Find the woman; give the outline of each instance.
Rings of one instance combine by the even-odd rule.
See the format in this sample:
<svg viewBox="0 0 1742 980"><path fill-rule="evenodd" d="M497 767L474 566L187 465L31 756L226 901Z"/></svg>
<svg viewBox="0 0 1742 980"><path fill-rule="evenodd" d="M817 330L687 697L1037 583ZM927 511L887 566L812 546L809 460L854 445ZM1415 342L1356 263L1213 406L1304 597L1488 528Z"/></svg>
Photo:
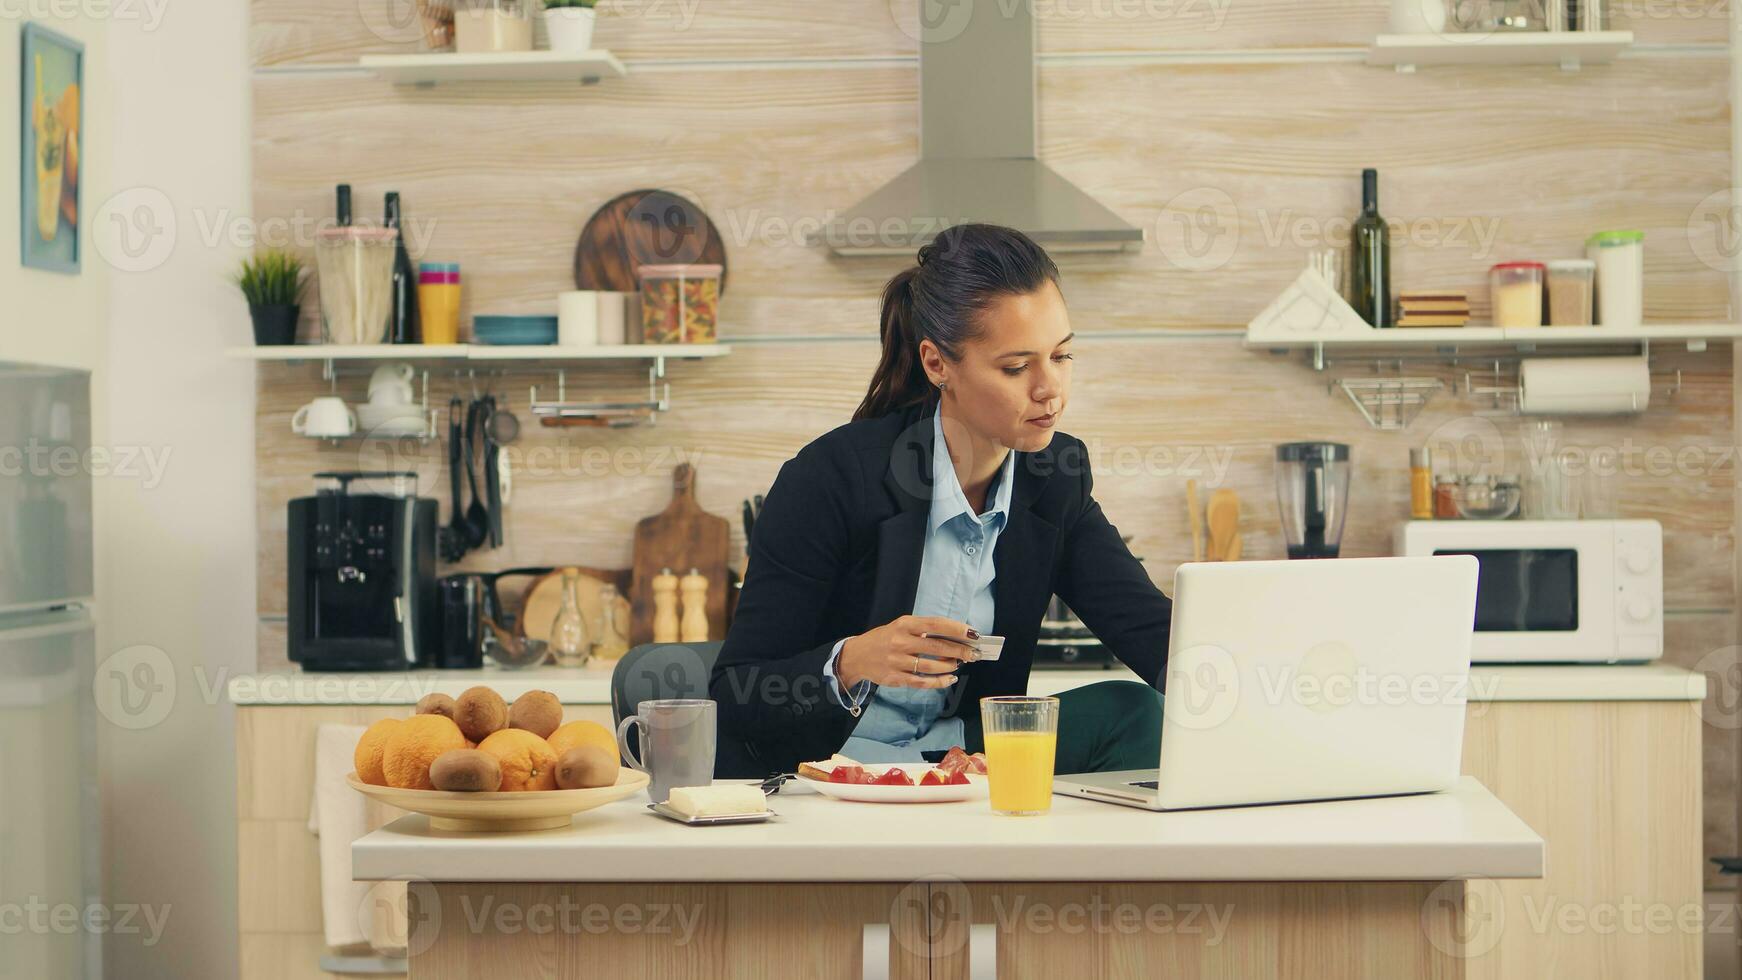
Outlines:
<svg viewBox="0 0 1742 980"><path fill-rule="evenodd" d="M1053 261L1020 232L987 224L952 227L918 252L918 264L892 278L882 294L881 360L852 422L817 439L782 467L755 527L746 582L710 682L720 724L719 775L757 778L840 752L863 762L916 761L957 744L981 752L980 698L1025 694L1039 626L1052 595L1060 596L1108 648L1146 682L1109 681L1061 694L1056 772L1152 768L1158 762L1161 700L1156 688L1166 657L1171 608L1095 501L1083 443L1056 430L1071 389L1072 332ZM1007 638L999 660L980 662L971 646L927 633L969 642L986 633Z"/></svg>

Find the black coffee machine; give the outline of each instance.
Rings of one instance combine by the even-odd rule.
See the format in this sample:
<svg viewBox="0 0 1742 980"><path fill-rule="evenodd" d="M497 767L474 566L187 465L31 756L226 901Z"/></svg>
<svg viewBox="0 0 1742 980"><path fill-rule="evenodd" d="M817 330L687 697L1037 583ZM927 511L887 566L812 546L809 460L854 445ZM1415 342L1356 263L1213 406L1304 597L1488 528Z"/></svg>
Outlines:
<svg viewBox="0 0 1742 980"><path fill-rule="evenodd" d="M379 671L429 667L439 643L441 613L436 581L437 501L416 496L416 474L408 472L329 472L316 474L316 496L293 499L289 504L288 657L310 671Z"/></svg>

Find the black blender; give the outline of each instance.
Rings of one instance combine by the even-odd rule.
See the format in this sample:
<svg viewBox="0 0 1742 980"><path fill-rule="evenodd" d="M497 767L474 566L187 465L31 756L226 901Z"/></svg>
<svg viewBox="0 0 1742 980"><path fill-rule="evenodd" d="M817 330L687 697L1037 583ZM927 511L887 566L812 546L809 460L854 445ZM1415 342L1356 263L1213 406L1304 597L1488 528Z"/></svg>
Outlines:
<svg viewBox="0 0 1742 980"><path fill-rule="evenodd" d="M1339 554L1341 536L1346 515L1350 474L1350 447L1344 444L1321 442L1280 444L1276 450L1276 485L1288 557L1292 559L1336 558Z"/></svg>

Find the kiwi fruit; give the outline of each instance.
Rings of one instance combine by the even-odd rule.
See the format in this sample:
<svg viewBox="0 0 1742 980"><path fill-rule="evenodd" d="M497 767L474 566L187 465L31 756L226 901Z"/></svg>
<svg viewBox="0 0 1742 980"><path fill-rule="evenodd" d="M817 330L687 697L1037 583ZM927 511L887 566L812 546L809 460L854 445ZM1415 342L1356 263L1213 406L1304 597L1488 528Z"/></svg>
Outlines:
<svg viewBox="0 0 1742 980"><path fill-rule="evenodd" d="M436 758L430 769L430 780L436 790L456 792L496 792L503 781L499 762L493 755L476 749L454 749L446 752Z"/></svg>
<svg viewBox="0 0 1742 980"><path fill-rule="evenodd" d="M533 690L523 694L508 708L508 727L526 730L542 738L547 738L562 724L563 710L558 698L551 691Z"/></svg>
<svg viewBox="0 0 1742 980"><path fill-rule="evenodd" d="M415 708L415 714L438 714L453 720L456 716L456 702L454 698L446 694L440 693L431 693L420 699Z"/></svg>
<svg viewBox="0 0 1742 980"><path fill-rule="evenodd" d="M583 745L567 750L559 759L555 773L556 785L562 789L579 789L603 787L615 784L618 774L616 760L599 745Z"/></svg>
<svg viewBox="0 0 1742 980"><path fill-rule="evenodd" d="M509 714L506 702L493 689L483 686L475 686L464 691L455 702L455 711L453 718L466 738L473 743L480 743L491 734L507 726Z"/></svg>

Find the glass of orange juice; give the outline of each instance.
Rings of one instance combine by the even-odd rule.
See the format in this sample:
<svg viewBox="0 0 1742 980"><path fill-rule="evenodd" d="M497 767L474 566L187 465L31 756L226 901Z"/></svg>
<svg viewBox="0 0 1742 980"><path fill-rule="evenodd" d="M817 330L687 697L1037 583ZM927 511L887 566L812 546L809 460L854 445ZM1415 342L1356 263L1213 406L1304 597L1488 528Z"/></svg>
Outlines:
<svg viewBox="0 0 1742 980"><path fill-rule="evenodd" d="M1053 697L990 697L981 699L981 710L992 810L1005 815L1039 815L1050 811L1057 739L1059 700Z"/></svg>

